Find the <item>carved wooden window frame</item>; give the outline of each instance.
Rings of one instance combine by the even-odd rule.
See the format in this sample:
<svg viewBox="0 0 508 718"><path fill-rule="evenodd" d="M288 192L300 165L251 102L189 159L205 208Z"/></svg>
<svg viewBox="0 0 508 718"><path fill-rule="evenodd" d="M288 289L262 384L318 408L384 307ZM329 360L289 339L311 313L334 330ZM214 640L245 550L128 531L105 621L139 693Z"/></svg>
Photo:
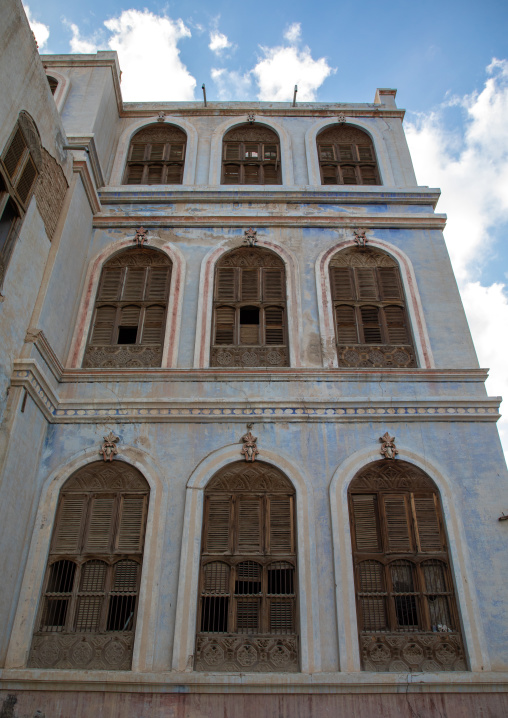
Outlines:
<svg viewBox="0 0 508 718"><path fill-rule="evenodd" d="M287 317L287 286L284 262L272 251L258 247L241 247L222 256L216 264L214 282L214 294L210 366L289 366L289 355ZM258 322L248 323L242 317L247 319L249 311L258 313ZM253 337L257 325L257 340Z"/></svg>
<svg viewBox="0 0 508 718"><path fill-rule="evenodd" d="M416 356L403 285L399 267L395 259L379 249L358 247L350 247L335 254L329 264L329 277L333 307L335 334L339 366L363 368L378 367L408 368L417 366Z"/></svg>
<svg viewBox="0 0 508 718"><path fill-rule="evenodd" d="M358 127L337 124L327 127L317 135L317 148L322 185L336 185L340 184L353 185L381 185L380 175L374 145L369 135Z"/></svg>
<svg viewBox="0 0 508 718"><path fill-rule="evenodd" d="M129 248L115 255L104 264L98 286L83 364L86 368L144 366L161 366L172 271L172 262L165 254L151 248ZM155 333L159 327L158 341L147 332ZM132 341L134 327L136 331L135 341ZM130 340L119 343L123 337ZM138 281L143 273L142 283ZM109 339L105 336L109 330Z"/></svg>
<svg viewBox="0 0 508 718"><path fill-rule="evenodd" d="M205 492L200 570L195 665L195 670L234 671L298 671L298 647L297 556L295 490L291 483L278 469L258 461L253 466L240 461L223 468L210 483Z"/></svg>
<svg viewBox="0 0 508 718"><path fill-rule="evenodd" d="M355 582L358 627L363 670L380 671L417 671L466 670L459 615L456 603L447 542L439 493L430 478L418 468L400 460L380 460L359 471L349 487L348 497Z"/></svg>
<svg viewBox="0 0 508 718"><path fill-rule="evenodd" d="M222 158L221 185L282 185L282 174L280 156L280 139L275 131L265 126L259 125L244 124L233 128L226 133L223 139ZM237 168L237 174L229 176L231 167Z"/></svg>
<svg viewBox="0 0 508 718"><path fill-rule="evenodd" d="M151 185L182 184L184 171L187 140L187 135L182 129L174 125L164 124L163 123L142 128L131 137L123 183L125 185Z"/></svg>
<svg viewBox="0 0 508 718"><path fill-rule="evenodd" d="M60 493L40 603L28 666L40 668L102 668L128 670L131 663L140 585L149 494L148 484L136 468L118 461L113 464L98 461L84 467L66 482Z"/></svg>

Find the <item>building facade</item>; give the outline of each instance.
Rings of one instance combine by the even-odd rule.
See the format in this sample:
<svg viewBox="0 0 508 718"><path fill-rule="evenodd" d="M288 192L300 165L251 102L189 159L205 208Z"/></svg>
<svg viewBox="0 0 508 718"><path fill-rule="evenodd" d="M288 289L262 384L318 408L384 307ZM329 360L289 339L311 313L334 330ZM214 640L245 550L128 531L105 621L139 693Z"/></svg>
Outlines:
<svg viewBox="0 0 508 718"><path fill-rule="evenodd" d="M378 89L373 103L123 103L117 54L39 56L20 3L11 1L1 31L4 94L0 98L1 245L0 361L2 566L0 654L2 715L114 716L325 715L336 713L392 716L459 714L505 715L508 707L508 607L504 563L508 525L498 521L507 489L506 468L496 427L500 399L487 396L442 234L446 218L435 211L440 191L417 185L393 89Z"/></svg>

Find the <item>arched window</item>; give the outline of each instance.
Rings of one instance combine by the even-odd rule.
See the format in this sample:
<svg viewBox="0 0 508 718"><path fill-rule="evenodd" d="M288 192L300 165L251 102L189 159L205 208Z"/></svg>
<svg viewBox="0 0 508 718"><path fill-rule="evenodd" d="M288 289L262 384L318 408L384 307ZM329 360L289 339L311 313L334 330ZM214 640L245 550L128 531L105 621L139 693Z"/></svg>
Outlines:
<svg viewBox="0 0 508 718"><path fill-rule="evenodd" d="M145 248L132 248L117 254L104 265L100 278L88 342L83 363L83 367L148 367L161 365L172 264L170 260L163 252Z"/></svg>
<svg viewBox="0 0 508 718"><path fill-rule="evenodd" d="M296 606L296 584L295 492L289 480L276 468L262 462L251 464L240 461L223 468L212 480L206 490L202 544L195 668L204 671L298 671L298 640Z"/></svg>
<svg viewBox="0 0 508 718"><path fill-rule="evenodd" d="M223 145L222 184L263 185L275 185L282 184L282 180L280 160L280 143L278 135L268 127L256 124L245 124L234 127L224 136Z"/></svg>
<svg viewBox="0 0 508 718"><path fill-rule="evenodd" d="M359 634L363 669L370 671L425 671L466 670L459 618L455 598L439 494L432 480L421 469L401 460L381 460L368 465L358 473L349 488L349 506L352 536Z"/></svg>
<svg viewBox="0 0 508 718"><path fill-rule="evenodd" d="M344 367L415 367L416 363L400 272L397 263L392 257L378 249L353 247L337 253L330 262L330 279L334 313L339 366Z"/></svg>
<svg viewBox="0 0 508 718"><path fill-rule="evenodd" d="M184 168L186 143L187 137L185 132L174 125L160 123L142 128L132 138L129 149L124 184L131 185L163 185L182 184Z"/></svg>
<svg viewBox="0 0 508 718"><path fill-rule="evenodd" d="M110 462L97 461L79 470L66 482L61 491L51 543L43 590L28 666L36 668L75 668L129 670L131 665L142 562L149 489L146 481L137 469L120 461Z"/></svg>
<svg viewBox="0 0 508 718"><path fill-rule="evenodd" d="M346 124L336 124L323 130L317 137L317 145L321 175L321 184L326 185L344 184L349 185L381 185L373 143L369 135L357 127Z"/></svg>
<svg viewBox="0 0 508 718"><path fill-rule="evenodd" d="M51 76L47 75L47 79L52 95L55 95L58 85L58 80L55 78Z"/></svg>
<svg viewBox="0 0 508 718"><path fill-rule="evenodd" d="M284 263L276 254L267 249L242 247L226 254L217 263L215 275L214 300L214 315L212 331L211 366L289 366L289 356L287 338L286 283Z"/></svg>

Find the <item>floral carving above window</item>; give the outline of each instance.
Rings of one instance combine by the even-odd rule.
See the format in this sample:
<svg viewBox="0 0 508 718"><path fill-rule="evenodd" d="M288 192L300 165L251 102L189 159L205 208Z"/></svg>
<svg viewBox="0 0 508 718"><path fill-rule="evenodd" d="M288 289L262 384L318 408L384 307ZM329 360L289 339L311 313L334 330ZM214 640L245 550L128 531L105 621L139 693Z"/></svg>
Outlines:
<svg viewBox="0 0 508 718"><path fill-rule="evenodd" d="M133 136L129 149L127 164L125 173L124 184L131 185L165 185L182 184L184 168L186 144L187 137L185 132L176 126L167 124L157 124L143 128Z"/></svg>
<svg viewBox="0 0 508 718"><path fill-rule="evenodd" d="M231 129L223 138L222 184L247 185L273 185L282 184L282 179L280 161L280 143L278 135L266 126L246 124Z"/></svg>
<svg viewBox="0 0 508 718"><path fill-rule="evenodd" d="M289 355L287 341L287 323L285 267L283 261L273 252L257 247L251 248L243 247L225 254L218 262L215 274L214 301L214 312L212 332L211 366L242 366L246 367L267 366L289 366Z"/></svg>
<svg viewBox="0 0 508 718"><path fill-rule="evenodd" d="M369 248L353 247L335 254L330 263L330 277L334 314L339 367L416 367L416 362L400 273L396 260L380 250Z"/></svg>
<svg viewBox="0 0 508 718"><path fill-rule="evenodd" d="M327 128L317 136L317 146L321 176L321 184L326 185L334 185L338 184L351 185L381 185L380 178L373 144L369 135L358 128L347 124L337 124Z"/></svg>

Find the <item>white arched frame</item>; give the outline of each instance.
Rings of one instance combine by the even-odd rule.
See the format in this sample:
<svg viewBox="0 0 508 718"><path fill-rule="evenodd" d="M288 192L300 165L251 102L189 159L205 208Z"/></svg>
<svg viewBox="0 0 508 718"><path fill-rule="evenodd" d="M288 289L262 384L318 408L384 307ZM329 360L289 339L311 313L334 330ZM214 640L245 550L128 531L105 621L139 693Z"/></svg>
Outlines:
<svg viewBox="0 0 508 718"><path fill-rule="evenodd" d="M53 71L52 67L45 70L47 76L54 78L58 83L55 93L53 96L56 105L59 112L62 112L65 101L69 91L71 82L69 78L59 72Z"/></svg>
<svg viewBox="0 0 508 718"><path fill-rule="evenodd" d="M348 489L351 482L359 471L370 463L379 460L379 449L360 450L349 457L335 470L330 486L330 501L332 520L332 536L333 544L339 652L341 671L360 672L361 667L358 636L353 557L348 504ZM440 494L444 521L448 538L450 561L456 589L456 595L471 671L490 670L486 641L481 624L477 619L480 611L476 594L473 588L474 583L464 526L456 509L452 484L443 471L433 463L397 442L400 458L422 469L434 482Z"/></svg>
<svg viewBox="0 0 508 718"><path fill-rule="evenodd" d="M211 333L213 314L213 299L215 272L216 265L220 257L227 252L232 251L239 247L227 247L221 246L210 251L202 260L199 285L200 289L198 304L194 361L194 368L208 368L210 364ZM301 338L301 300L297 260L293 254L286 248L274 242L258 238L256 247L266 248L271 250L279 256L285 263L287 311L287 324L290 364L291 368L301 366L300 352Z"/></svg>
<svg viewBox="0 0 508 718"><path fill-rule="evenodd" d="M122 251L133 247L133 238L122 239L110 244L91 260L85 279L83 296L77 318L67 364L67 368L79 368L82 364L93 314L98 287L103 266L112 256ZM178 350L178 344L181 320L185 273L185 261L180 250L173 244L152 236L148 235L145 247L161 251L169 257L172 263L171 279L161 366L167 368L176 366Z"/></svg>
<svg viewBox="0 0 508 718"><path fill-rule="evenodd" d="M398 263L406 300L406 307L415 343L415 350L420 368L431 368L435 367L421 301L412 264L407 255L397 247L382 240L369 237L368 246L379 248L394 258ZM316 282L319 317L323 351L323 366L327 368L338 368L333 308L329 275L329 264L334 255L349 247L356 246L354 240L349 239L335 244L321 253L316 261Z"/></svg>
<svg viewBox="0 0 508 718"><path fill-rule="evenodd" d="M193 185L195 181L196 164L198 144L198 136L195 127L189 122L179 117L166 116L164 123L158 123L152 119L147 121L146 118L131 123L122 133L119 140L110 180L109 185L114 186L121 186L123 182L123 178L129 149L132 138L141 129L155 124L161 127L165 125L174 125L184 131L187 136L184 170L182 184L177 186L188 185ZM136 185L137 190L142 185Z"/></svg>
<svg viewBox="0 0 508 718"><path fill-rule="evenodd" d="M385 186L394 186L395 182L388 151L385 140L377 127L377 122L375 119L370 121L355 117L351 119L346 118L346 123L348 126L357 127L367 133L371 138L373 142L375 150L381 182ZM317 146L317 137L320 132L326 128L338 125L337 120L332 118L327 118L313 124L307 131L305 137L305 142L308 172L309 178L309 185L314 186L322 186L318 153Z"/></svg>
<svg viewBox="0 0 508 718"><path fill-rule="evenodd" d="M48 557L60 492L64 484L76 471L97 460L98 454L95 447L70 458L50 474L43 486L27 561L6 659L6 667L16 668L25 667L31 645ZM153 670L154 652L153 636L156 630L156 619L158 611L158 594L153 588L161 571L162 547L158 537L163 530L168 508L168 489L160 479L163 474L162 470L149 455L139 449L120 445L115 461L123 461L139 470L149 485L150 490L137 618L133 654L132 671Z"/></svg>
<svg viewBox="0 0 508 718"><path fill-rule="evenodd" d="M228 119L219 125L214 131L211 140L211 152L209 174L209 185L218 185L224 187L221 183L222 161L222 146L224 135L235 126L248 123L249 119L247 115L243 117L237 117ZM256 117L255 125L263 125L273 130L278 134L280 142L281 154L282 185L294 185L294 177L292 159L291 138L288 132L279 123L275 122L270 118L260 117ZM229 192L236 188L245 189L246 185L226 185Z"/></svg>
<svg viewBox="0 0 508 718"><path fill-rule="evenodd" d="M208 483L218 471L228 464L241 459L239 444L234 444L223 448L210 454L197 466L187 483L176 615L173 657L173 670L178 671L192 670L197 620L197 605L204 498L204 492ZM296 503L298 550L298 577L300 624L301 670L306 673L319 672L321 664L320 650L319 607L317 565L312 486L309 480L292 461L263 447L263 461L281 470L291 480L296 492Z"/></svg>

